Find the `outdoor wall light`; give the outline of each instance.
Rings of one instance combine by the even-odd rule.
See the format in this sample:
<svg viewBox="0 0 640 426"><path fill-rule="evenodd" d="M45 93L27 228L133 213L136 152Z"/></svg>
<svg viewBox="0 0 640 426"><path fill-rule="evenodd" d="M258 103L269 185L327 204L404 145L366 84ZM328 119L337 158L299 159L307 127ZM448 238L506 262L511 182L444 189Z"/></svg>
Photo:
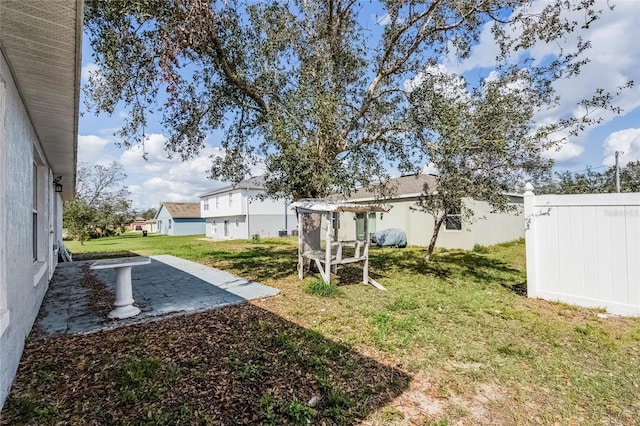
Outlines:
<svg viewBox="0 0 640 426"><path fill-rule="evenodd" d="M54 186L55 192L60 193L62 192L62 185L60 182L62 178L62 176L57 176L59 177L54 178L53 182Z"/></svg>

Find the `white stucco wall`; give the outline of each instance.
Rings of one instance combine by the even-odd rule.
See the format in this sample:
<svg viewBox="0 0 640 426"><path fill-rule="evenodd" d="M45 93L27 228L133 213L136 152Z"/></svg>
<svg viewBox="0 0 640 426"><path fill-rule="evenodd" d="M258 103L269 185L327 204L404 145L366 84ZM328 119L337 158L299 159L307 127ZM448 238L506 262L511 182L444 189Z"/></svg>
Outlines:
<svg viewBox="0 0 640 426"><path fill-rule="evenodd" d="M13 379L23 350L25 338L29 334L48 286L48 282L56 262L52 260L53 243L57 235L61 235L61 222L53 217L59 206L59 196L53 194L51 173L46 159L40 150L38 141L4 57L0 54L0 142L0 197L3 201L0 205L0 358L0 406L3 404ZM34 158L39 158L37 181L38 191L38 260L33 262L32 233L33 195L33 168Z"/></svg>

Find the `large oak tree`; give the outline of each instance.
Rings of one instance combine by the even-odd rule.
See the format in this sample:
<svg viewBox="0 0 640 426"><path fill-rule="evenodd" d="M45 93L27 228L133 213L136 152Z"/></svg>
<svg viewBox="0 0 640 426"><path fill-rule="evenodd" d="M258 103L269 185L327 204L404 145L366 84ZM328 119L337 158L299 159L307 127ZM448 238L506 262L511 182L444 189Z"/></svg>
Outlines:
<svg viewBox="0 0 640 426"><path fill-rule="evenodd" d="M142 142L150 114L159 111L168 136L167 152L188 158L197 154L214 128L223 130L224 157L213 159L211 176L234 181L241 180L255 161L264 161L267 171L265 182L270 194L295 198L322 197L334 192L348 193L356 186L384 182L390 165L405 171L416 169L424 159L424 146L411 136L415 122L407 119L407 81L446 57L467 58L485 26L489 24L500 52L495 63L501 77L523 69L535 90L534 108L554 103L553 80L574 76L585 62L582 52L589 47L586 39L559 52L554 59L537 62L528 55L514 63L510 60L540 41L551 43L597 19L598 13L592 0L569 2L553 0L541 11L533 13L527 1L498 0L357 1L353 0L242 1L168 0L87 0L85 19L99 72L91 77L87 94L94 111L112 113L121 105L130 113L120 133L126 145ZM502 108L488 109L481 119L489 123L496 119L504 121ZM538 139L520 149L534 148L525 155L538 156L541 150L536 144L546 136L539 132ZM581 23L565 17L569 10L581 11ZM367 23L374 12L379 16L379 26Z"/></svg>

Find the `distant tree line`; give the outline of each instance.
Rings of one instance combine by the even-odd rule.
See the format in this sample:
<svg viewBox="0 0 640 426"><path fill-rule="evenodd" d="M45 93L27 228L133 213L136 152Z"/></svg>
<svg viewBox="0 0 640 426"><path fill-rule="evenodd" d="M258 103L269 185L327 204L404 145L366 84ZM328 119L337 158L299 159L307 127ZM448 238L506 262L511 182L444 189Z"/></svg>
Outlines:
<svg viewBox="0 0 640 426"><path fill-rule="evenodd" d="M138 214L136 215L147 220L149 220L154 219L157 213L157 209L153 208L149 208L149 209L142 211Z"/></svg>
<svg viewBox="0 0 640 426"><path fill-rule="evenodd" d="M612 193L616 192L616 167L612 166L603 171L599 171L589 168L581 172L576 173L567 171L563 172L556 172L554 176L548 176L538 182L535 191L538 194L572 194L595 193ZM630 162L625 166L620 168L620 192L640 192L640 160L634 162Z"/></svg>
<svg viewBox="0 0 640 426"><path fill-rule="evenodd" d="M122 181L126 178L123 166L114 161L110 166L81 164L78 167L76 182L76 194L74 198L64 203L63 218L63 226L68 237L81 241L100 236L106 236L124 232L126 225L130 223L135 216L135 212L131 208L130 194L126 186L121 186Z"/></svg>

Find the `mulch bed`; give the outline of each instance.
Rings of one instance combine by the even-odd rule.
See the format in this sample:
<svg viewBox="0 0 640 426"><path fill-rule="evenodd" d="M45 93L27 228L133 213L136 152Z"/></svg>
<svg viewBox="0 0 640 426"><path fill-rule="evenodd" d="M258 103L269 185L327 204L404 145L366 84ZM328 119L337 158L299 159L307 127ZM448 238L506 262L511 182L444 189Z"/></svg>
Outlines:
<svg viewBox="0 0 640 426"><path fill-rule="evenodd" d="M252 304L243 304L207 312L125 327L111 331L79 336L61 335L51 339L36 333L27 342L17 376L1 415L1 424L328 424L354 424L401 393L408 387L409 377L398 369L383 365L313 331L303 328Z"/></svg>

